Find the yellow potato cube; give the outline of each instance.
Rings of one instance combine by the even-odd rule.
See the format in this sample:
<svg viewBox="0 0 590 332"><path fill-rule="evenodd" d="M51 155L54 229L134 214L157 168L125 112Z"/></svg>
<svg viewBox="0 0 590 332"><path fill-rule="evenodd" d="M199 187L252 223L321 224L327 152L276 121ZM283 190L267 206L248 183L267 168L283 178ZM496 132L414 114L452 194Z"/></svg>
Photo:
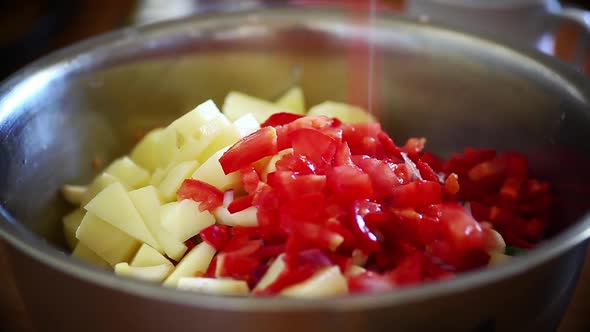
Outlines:
<svg viewBox="0 0 590 332"><path fill-rule="evenodd" d="M187 254L183 258L176 266L174 270L167 278L164 282L164 286L173 287L177 287L180 278L189 277L193 277L199 274L204 274L207 270L216 252L216 250L206 242L202 242L196 246Z"/></svg>
<svg viewBox="0 0 590 332"><path fill-rule="evenodd" d="M78 246L81 244L89 249L111 265L114 265L120 262L127 262L135 253L139 247L140 243L120 230L92 213L88 212L83 219L75 235L79 241Z"/></svg>
<svg viewBox="0 0 590 332"><path fill-rule="evenodd" d="M207 211L199 211L197 202L187 199L177 202L173 202L160 206L160 212L161 224L163 228L174 235L179 241L183 242L197 235L201 230L214 224L215 224L215 218Z"/></svg>
<svg viewBox="0 0 590 332"><path fill-rule="evenodd" d="M146 170L142 168L134 162L129 157L125 156L114 161L106 168L105 173L111 174L118 179L128 187L133 189L137 188L142 187L148 184L150 179L150 173Z"/></svg>
<svg viewBox="0 0 590 332"><path fill-rule="evenodd" d="M323 115L330 117L335 117L346 123L368 123L377 122L376 118L365 110L357 106L331 101L327 101L314 106L309 110L308 115L313 116Z"/></svg>
<svg viewBox="0 0 590 332"><path fill-rule="evenodd" d="M129 195L121 183L113 183L99 193L84 207L87 211L91 212L100 218L134 238L140 241L148 244L158 250L161 248L148 229L145 223L129 197Z"/></svg>
<svg viewBox="0 0 590 332"><path fill-rule="evenodd" d="M233 91L226 96L223 106L223 113L233 122L242 116L249 113L253 114L256 119L259 123L262 123L268 119L272 114L284 112L290 112L290 110L279 106L271 102L239 92Z"/></svg>
<svg viewBox="0 0 590 332"><path fill-rule="evenodd" d="M86 212L82 209L77 209L62 218L63 225L64 235L69 248L73 250L77 246L78 241L75 235L78 228Z"/></svg>
<svg viewBox="0 0 590 332"><path fill-rule="evenodd" d="M276 100L275 104L278 106L289 110L290 112L298 114L305 114L305 103L303 91L300 87L296 86L290 89L283 95Z"/></svg>

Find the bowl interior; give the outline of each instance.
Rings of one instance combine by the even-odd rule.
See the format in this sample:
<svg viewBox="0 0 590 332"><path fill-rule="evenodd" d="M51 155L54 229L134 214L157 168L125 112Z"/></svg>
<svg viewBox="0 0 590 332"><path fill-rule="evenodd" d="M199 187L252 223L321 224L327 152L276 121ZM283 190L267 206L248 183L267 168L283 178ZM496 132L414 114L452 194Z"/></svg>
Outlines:
<svg viewBox="0 0 590 332"><path fill-rule="evenodd" d="M589 202L585 202L590 186L590 115L586 101L590 90L585 82L571 80L570 72L551 60L536 55L526 56L499 45L431 26L384 16L376 19L371 29L341 13L311 12L293 10L190 19L140 30L129 30L84 43L40 61L3 85L0 104L0 201L9 213L24 226L61 248L63 244L60 217L70 209L57 192L63 183L85 184L100 170L93 166L93 159L105 163L127 152L142 132L165 124L211 97L220 107L227 92L237 90L265 98L274 98L295 83L304 89L308 107L326 99L364 104L377 114L393 137L400 144L413 135L428 137L428 148L443 155L471 146L520 151L528 155L535 174L553 182L560 206L557 218L561 224L576 222L587 209Z"/></svg>

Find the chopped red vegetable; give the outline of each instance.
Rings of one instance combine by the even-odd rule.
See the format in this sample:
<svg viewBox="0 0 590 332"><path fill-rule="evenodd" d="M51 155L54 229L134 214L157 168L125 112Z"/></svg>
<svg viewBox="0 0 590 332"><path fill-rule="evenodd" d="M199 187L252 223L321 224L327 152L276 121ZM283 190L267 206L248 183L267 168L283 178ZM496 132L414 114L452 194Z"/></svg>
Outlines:
<svg viewBox="0 0 590 332"><path fill-rule="evenodd" d="M507 244L529 249L543 238L548 225L553 198L548 183L529 177L526 158L516 153L498 153L493 150L468 148L445 161L425 150L425 138L410 138L404 146L397 146L378 124L347 124L324 116L308 117L279 112L263 123L263 128L239 141L219 159L226 174L239 170L246 194L241 192L227 207L231 214L253 206L257 209L258 227L239 227L211 226L200 232L201 238L220 251L206 275L244 280L253 288L275 260L284 259L285 267L269 285L255 292L260 295L272 295L307 279L327 266L338 266L347 279L350 292L379 292L424 282L452 277L458 272L480 268L488 264L491 250L501 250L505 246L494 230L500 233ZM186 180L177 194L181 198L189 198L201 202L201 209L209 210L222 205L223 193L196 180ZM263 176L256 161L291 147L293 152L284 153L275 165L276 170ZM347 276L348 268L361 264L366 271Z"/></svg>
<svg viewBox="0 0 590 332"><path fill-rule="evenodd" d="M209 244L217 250L222 250L226 246L230 239L230 235L228 227L224 225L213 225L204 229L199 233L203 241L207 242Z"/></svg>
<svg viewBox="0 0 590 332"><path fill-rule="evenodd" d="M291 113L283 112L279 113L277 113L272 115L264 122L259 126L264 127L271 126L273 127L285 125L290 123L298 119L303 117L303 115Z"/></svg>
<svg viewBox="0 0 590 332"><path fill-rule="evenodd" d="M219 161L225 174L228 174L241 169L260 159L277 153L277 133L275 127L265 127L245 137L239 141L223 154Z"/></svg>
<svg viewBox="0 0 590 332"><path fill-rule="evenodd" d="M243 210L252 206L253 198L252 194L247 196L241 197L232 201L227 207L228 211L233 214Z"/></svg>
<svg viewBox="0 0 590 332"><path fill-rule="evenodd" d="M200 211L211 210L215 209L223 204L223 193L215 187L211 185L201 181L193 179L185 179L177 192L177 197L181 199L190 199L200 203L199 208Z"/></svg>

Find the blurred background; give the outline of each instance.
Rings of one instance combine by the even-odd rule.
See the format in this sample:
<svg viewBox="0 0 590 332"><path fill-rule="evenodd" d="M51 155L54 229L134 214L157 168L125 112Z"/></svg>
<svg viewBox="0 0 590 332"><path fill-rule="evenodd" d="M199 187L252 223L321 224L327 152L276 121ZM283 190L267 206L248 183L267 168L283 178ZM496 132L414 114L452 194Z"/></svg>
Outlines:
<svg viewBox="0 0 590 332"><path fill-rule="evenodd" d="M301 5L340 5L353 2L357 4L366 2L367 6L373 5L380 10L388 10L456 26L533 46L547 53L555 55L590 73L589 38L590 15L570 8L590 8L590 1L584 0L481 0L362 0L309 0L303 1L269 0L0 0L0 21L2 25L0 32L0 44L2 48L2 60L0 64L0 80L31 61L53 50L92 36L126 26L139 25L216 10L234 11L257 6L272 6L290 3Z"/></svg>

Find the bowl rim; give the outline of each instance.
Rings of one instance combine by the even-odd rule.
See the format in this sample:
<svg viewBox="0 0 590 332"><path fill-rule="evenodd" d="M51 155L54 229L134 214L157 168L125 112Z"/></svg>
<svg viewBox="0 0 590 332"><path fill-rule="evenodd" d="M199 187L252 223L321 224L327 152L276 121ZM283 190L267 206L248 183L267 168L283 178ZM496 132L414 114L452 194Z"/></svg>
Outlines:
<svg viewBox="0 0 590 332"><path fill-rule="evenodd" d="M464 273L450 280L435 282L392 292L310 300L279 298L233 298L204 295L170 289L161 286L119 277L112 273L73 259L31 232L12 217L0 201L0 237L29 257L44 265L87 283L144 298L206 309L247 312L294 312L317 311L332 312L349 311L408 304L470 290L504 280L523 273L570 250L590 238L590 212L577 222L522 257L517 257L507 264ZM151 36L163 29L177 29L187 24L194 25L211 22L217 19L251 16L265 17L280 14L307 16L311 12L335 16L339 11L326 8L297 8L274 7L253 9L229 13L209 13L205 16L194 16L137 27L129 27L95 37L54 52L34 62L12 75L0 85L0 129L3 120L11 111L3 99L23 82L46 69L54 67L68 60L102 47L110 47L136 36ZM379 13L376 19L385 22L399 24L425 30L448 34L449 38L461 38L467 42L488 46L537 65L554 77L565 82L581 101L587 104L590 97L590 81L573 69L555 59L534 50L474 34L467 34L462 31L443 25L388 13Z"/></svg>

